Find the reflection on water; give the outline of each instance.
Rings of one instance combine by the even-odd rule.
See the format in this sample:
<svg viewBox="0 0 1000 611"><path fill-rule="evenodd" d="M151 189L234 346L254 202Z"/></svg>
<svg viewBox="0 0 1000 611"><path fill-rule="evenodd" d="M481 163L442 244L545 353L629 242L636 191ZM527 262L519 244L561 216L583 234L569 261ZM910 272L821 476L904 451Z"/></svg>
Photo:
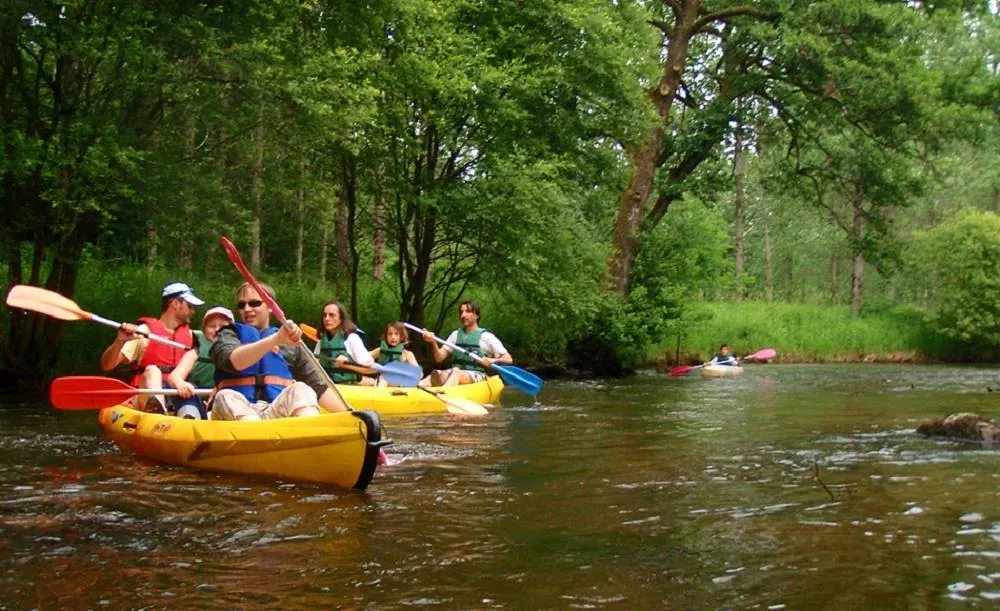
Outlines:
<svg viewBox="0 0 1000 611"><path fill-rule="evenodd" d="M713 380L648 373L623 381L549 382L538 405L509 388L498 411L483 420L444 416L388 419L397 464L381 471L367 493L200 473L138 461L101 439L93 413L58 413L37 400L9 401L0 418L0 608L398 608L435 605L447 608L888 608L993 607L1000 603L1000 520L998 450L971 444L923 440L911 432L921 420L962 410L996 415L1000 370L979 368L862 365L856 366L750 366L741 378Z"/></svg>

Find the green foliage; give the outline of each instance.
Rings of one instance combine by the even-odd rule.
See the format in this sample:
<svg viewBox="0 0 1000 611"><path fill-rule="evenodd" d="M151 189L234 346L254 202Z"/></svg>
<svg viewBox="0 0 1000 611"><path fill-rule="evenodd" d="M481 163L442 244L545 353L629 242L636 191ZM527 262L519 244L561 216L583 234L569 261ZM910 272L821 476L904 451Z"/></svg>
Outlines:
<svg viewBox="0 0 1000 611"><path fill-rule="evenodd" d="M711 303L704 306L708 316L685 330L680 346L681 358L693 355L705 360L714 355L720 343L728 343L739 357L768 347L777 350L779 359L788 362L828 362L859 361L864 359L893 360L928 357L935 358L954 354L953 345L924 323L924 312L911 307L897 307L867 312L855 317L846 306L824 306L749 301L742 303ZM666 337L649 354L654 357L665 354L672 358L676 349L674 338Z"/></svg>
<svg viewBox="0 0 1000 611"><path fill-rule="evenodd" d="M664 337L674 336L701 315L696 301L722 283L730 271L725 223L718 211L698 200L688 200L675 204L671 214L649 234L633 273L636 284L625 301L609 296L603 297L596 317L589 327L570 344L569 364L573 368L592 371L600 375L618 375L633 370L645 354L648 346Z"/></svg>
<svg viewBox="0 0 1000 611"><path fill-rule="evenodd" d="M934 311L932 323L940 333L967 343L990 346L1000 346L1000 216L990 212L968 211L954 216L933 229L916 234L913 252L914 265L917 273L915 280L927 296L927 302Z"/></svg>

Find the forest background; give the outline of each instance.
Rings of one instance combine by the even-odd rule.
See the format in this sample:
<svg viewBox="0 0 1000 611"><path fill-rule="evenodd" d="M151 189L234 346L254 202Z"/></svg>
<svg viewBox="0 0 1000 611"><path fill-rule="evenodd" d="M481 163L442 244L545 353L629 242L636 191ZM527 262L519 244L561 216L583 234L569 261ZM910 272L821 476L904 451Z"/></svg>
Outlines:
<svg viewBox="0 0 1000 611"><path fill-rule="evenodd" d="M220 233L231 237L256 275L274 286L289 317L316 325L323 301L340 298L374 347L384 323L400 318L443 331L457 326L456 304L471 297L482 303L483 325L497 332L523 366L615 376L653 362L706 359L723 340L742 353L773 346L787 360L899 359L996 360L1000 343L1000 19L995 2L837 0L526 0L258 0L185 2L7 0L0 5L0 129L3 223L0 269L9 283L41 285L77 300L84 309L118 321L156 312L160 287L173 279L188 282L207 301L232 306L240 279L217 242ZM111 330L1 307L0 372L20 382L94 369Z"/></svg>

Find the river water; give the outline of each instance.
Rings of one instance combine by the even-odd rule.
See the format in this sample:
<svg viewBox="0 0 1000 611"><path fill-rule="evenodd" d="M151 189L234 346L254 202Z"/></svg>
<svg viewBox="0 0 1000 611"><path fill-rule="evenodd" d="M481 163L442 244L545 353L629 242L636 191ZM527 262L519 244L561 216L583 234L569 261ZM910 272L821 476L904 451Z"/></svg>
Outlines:
<svg viewBox="0 0 1000 611"><path fill-rule="evenodd" d="M622 381L548 381L538 404L509 387L499 408L487 418L417 417L386 419L395 465L382 469L366 493L197 472L138 461L101 438L94 412L58 412L41 399L2 396L0 414L0 609L315 608L600 609L604 608L879 609L1000 608L1000 450L974 444L920 439L912 432L921 420L962 410L995 416L1000 394L1000 369L966 367L854 365L757 365L738 378L711 380L649 372Z"/></svg>

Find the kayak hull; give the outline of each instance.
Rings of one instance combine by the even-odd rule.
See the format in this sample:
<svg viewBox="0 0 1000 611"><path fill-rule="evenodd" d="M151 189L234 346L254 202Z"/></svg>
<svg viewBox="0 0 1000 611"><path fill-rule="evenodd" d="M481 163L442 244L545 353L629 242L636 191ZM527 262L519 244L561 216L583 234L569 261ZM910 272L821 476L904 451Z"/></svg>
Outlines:
<svg viewBox="0 0 1000 611"><path fill-rule="evenodd" d="M381 440L382 428L377 415L370 412L339 412L310 417L295 417L257 421L239 421L193 420L142 412L123 405L100 410L98 420L106 436L122 450L160 462L203 470L250 475L285 480L310 482L364 490L371 481L377 466L379 448L392 442Z"/></svg>
<svg viewBox="0 0 1000 611"><path fill-rule="evenodd" d="M743 368L739 366L715 365L710 365L702 368L702 376L705 378L718 378L739 376L743 374Z"/></svg>
<svg viewBox="0 0 1000 611"><path fill-rule="evenodd" d="M382 416L389 416L440 413L448 412L447 405L435 396L417 388L409 387L379 387L348 385L338 385L337 389L353 409L373 410ZM449 397L466 399L481 404L494 404L499 400L504 384L500 376L491 376L479 383L443 387L432 387L431 390L440 392Z"/></svg>

